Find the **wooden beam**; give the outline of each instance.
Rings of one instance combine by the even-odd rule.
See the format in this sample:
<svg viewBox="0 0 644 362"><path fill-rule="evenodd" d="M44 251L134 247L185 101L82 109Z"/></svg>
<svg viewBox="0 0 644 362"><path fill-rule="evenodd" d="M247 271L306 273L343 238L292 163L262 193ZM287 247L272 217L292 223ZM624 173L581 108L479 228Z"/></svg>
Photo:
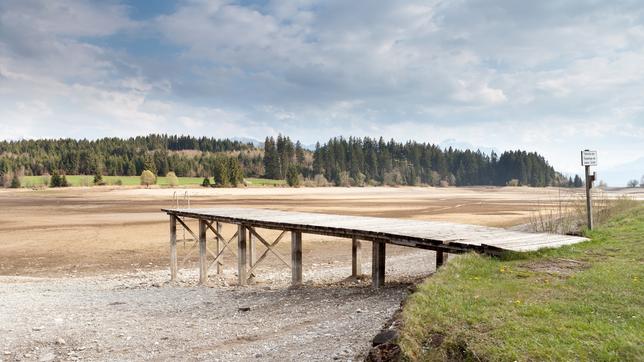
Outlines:
<svg viewBox="0 0 644 362"><path fill-rule="evenodd" d="M248 265L249 269L252 268L255 262L256 243L255 238L252 232L250 233L249 234L249 244L250 244L248 248Z"/></svg>
<svg viewBox="0 0 644 362"><path fill-rule="evenodd" d="M436 251L436 270L444 264L444 252L442 251Z"/></svg>
<svg viewBox="0 0 644 362"><path fill-rule="evenodd" d="M256 238L258 240L267 248L266 252L270 251L288 267L290 268L291 266L277 251L273 250L274 246L279 242L285 233L287 231L283 231L273 244L268 243L260 234L256 232L255 228L251 227L247 227L248 230L250 234L253 234Z"/></svg>
<svg viewBox="0 0 644 362"><path fill-rule="evenodd" d="M176 246L177 238L177 224L176 219L178 218L174 215L170 215L170 270L171 276L170 281L176 281L177 277L177 272L178 268L177 263L177 250Z"/></svg>
<svg viewBox="0 0 644 362"><path fill-rule="evenodd" d="M238 227L238 234L237 232L238 240L238 277L239 285L246 285L247 283L247 246L247 236L246 227L240 224Z"/></svg>
<svg viewBox="0 0 644 362"><path fill-rule="evenodd" d="M384 286L385 276L385 269L386 247L386 242L372 242L372 287L377 288Z"/></svg>
<svg viewBox="0 0 644 362"><path fill-rule="evenodd" d="M291 260L292 280L292 285L298 285L302 283L302 233L299 231L291 231L291 252L292 256Z"/></svg>
<svg viewBox="0 0 644 362"><path fill-rule="evenodd" d="M271 249L277 245L283 237L288 231L287 232L286 230L281 233L275 241L271 244L266 244L266 248L262 254L256 261L253 266L248 272L249 275L252 275L252 273L260 264L267 256ZM250 232L251 233L256 233L253 228L248 228ZM286 264L288 268L290 268L290 264ZM259 240L262 241L261 237Z"/></svg>
<svg viewBox="0 0 644 362"><path fill-rule="evenodd" d="M206 230L207 226L206 221L207 220L199 219L199 272L199 284L206 284L208 280L207 272L208 270L207 259Z"/></svg>
<svg viewBox="0 0 644 362"><path fill-rule="evenodd" d="M362 270L361 265L362 267L361 248L361 243L356 237L352 237L352 277L357 277L362 275Z"/></svg>
<svg viewBox="0 0 644 362"><path fill-rule="evenodd" d="M216 223L215 227L217 232L215 236L216 250L217 255L219 256L222 250L222 245L223 241L221 237L222 228L221 223L217 222ZM222 273L223 265L223 261L217 260L216 261L216 271L217 275ZM223 259L223 256L220 257Z"/></svg>

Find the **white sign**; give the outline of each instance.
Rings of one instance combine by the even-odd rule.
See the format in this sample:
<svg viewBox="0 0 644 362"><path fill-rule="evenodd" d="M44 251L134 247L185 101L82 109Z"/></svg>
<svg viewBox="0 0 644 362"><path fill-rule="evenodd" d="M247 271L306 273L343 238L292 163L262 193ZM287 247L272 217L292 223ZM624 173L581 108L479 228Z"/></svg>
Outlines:
<svg viewBox="0 0 644 362"><path fill-rule="evenodd" d="M597 151L583 150L585 151L581 151L581 160L582 166L597 166Z"/></svg>

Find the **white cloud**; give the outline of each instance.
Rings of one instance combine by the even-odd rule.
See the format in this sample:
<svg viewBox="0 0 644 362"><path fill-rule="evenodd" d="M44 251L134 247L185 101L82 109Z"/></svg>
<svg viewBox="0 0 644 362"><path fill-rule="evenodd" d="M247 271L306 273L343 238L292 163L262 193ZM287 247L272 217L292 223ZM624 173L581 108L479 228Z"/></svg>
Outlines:
<svg viewBox="0 0 644 362"><path fill-rule="evenodd" d="M311 0L241 4L229 1L182 1L175 11L146 21L133 21L127 13L132 5L74 0L29 2L8 0L0 3L0 131L3 138L67 136L92 137L160 132L256 137L286 133L309 143L335 135L369 135L437 142L450 137L464 142L507 148L528 148L544 153L560 168L575 168L577 147L600 147L608 164L640 156L644 134L644 9L637 1L585 2L449 1L373 1Z"/></svg>

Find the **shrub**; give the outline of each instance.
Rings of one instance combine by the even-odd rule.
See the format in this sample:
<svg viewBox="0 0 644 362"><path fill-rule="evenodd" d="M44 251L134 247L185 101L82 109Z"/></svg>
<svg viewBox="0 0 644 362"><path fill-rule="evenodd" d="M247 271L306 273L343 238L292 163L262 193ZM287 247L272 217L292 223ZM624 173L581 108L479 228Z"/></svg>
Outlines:
<svg viewBox="0 0 644 362"><path fill-rule="evenodd" d="M318 187L324 187L329 186L329 183L325 176L321 174L318 174L314 176L314 185Z"/></svg>
<svg viewBox="0 0 644 362"><path fill-rule="evenodd" d="M175 173L171 171L172 172L168 172L166 175L167 182L170 187L175 187L179 185L179 181Z"/></svg>
<svg viewBox="0 0 644 362"><path fill-rule="evenodd" d="M348 187L352 185L351 184L352 182L348 172L347 171L343 171L341 172L340 172L338 180L338 186L344 187Z"/></svg>
<svg viewBox="0 0 644 362"><path fill-rule="evenodd" d="M202 186L205 187L210 187L211 185L211 183L209 177L205 177L202 183Z"/></svg>
<svg viewBox="0 0 644 362"><path fill-rule="evenodd" d="M71 186L71 185L66 178L66 177L64 174L61 179L60 187L67 187Z"/></svg>
<svg viewBox="0 0 644 362"><path fill-rule="evenodd" d="M390 172L386 172L383 177L383 183L388 186L393 186L400 185L402 182L402 176L399 171L395 170Z"/></svg>
<svg viewBox="0 0 644 362"><path fill-rule="evenodd" d="M156 184L156 176L149 170L144 170L140 176L141 180L141 185L145 185L147 187L146 188L150 186L148 185Z"/></svg>
<svg viewBox="0 0 644 362"><path fill-rule="evenodd" d="M49 186L53 188L60 187L62 187L62 179L58 173L59 172L53 171L51 175L50 180Z"/></svg>
<svg viewBox="0 0 644 362"><path fill-rule="evenodd" d="M517 179L511 179L506 182L506 186L510 186L515 187L519 186L519 180Z"/></svg>
<svg viewBox="0 0 644 362"><path fill-rule="evenodd" d="M358 172L358 173L354 179L354 181L353 185L356 186L360 187L364 187L366 183L366 176L362 173Z"/></svg>
<svg viewBox="0 0 644 362"><path fill-rule="evenodd" d="M439 187L447 187L449 186L449 182L446 180L440 180L439 185Z"/></svg>
<svg viewBox="0 0 644 362"><path fill-rule="evenodd" d="M93 183L98 186L102 186L106 184L102 177L102 174L99 172L97 172L94 176Z"/></svg>
<svg viewBox="0 0 644 362"><path fill-rule="evenodd" d="M20 188L21 186L20 178L19 178L17 173L14 173L13 177L11 181L10 188Z"/></svg>
<svg viewBox="0 0 644 362"><path fill-rule="evenodd" d="M298 187L300 184L298 167L295 165L290 165L287 170L286 180L289 186L294 187Z"/></svg>
<svg viewBox="0 0 644 362"><path fill-rule="evenodd" d="M118 186L122 186L123 183L121 179L116 179L114 182L114 184Z"/></svg>

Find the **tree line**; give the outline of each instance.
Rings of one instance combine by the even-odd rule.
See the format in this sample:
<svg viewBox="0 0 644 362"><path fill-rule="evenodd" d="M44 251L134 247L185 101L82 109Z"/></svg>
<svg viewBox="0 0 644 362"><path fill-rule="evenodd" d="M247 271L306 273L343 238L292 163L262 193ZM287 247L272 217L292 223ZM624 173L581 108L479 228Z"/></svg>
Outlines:
<svg viewBox="0 0 644 362"><path fill-rule="evenodd" d="M220 185L237 185L246 177L263 177L273 179L285 179L292 185L311 183L318 185L362 186L367 185L430 185L439 186L456 185L460 186L481 185L577 186L579 178L568 179L556 172L540 154L519 150L487 154L473 150L444 149L429 143L386 141L382 138L332 138L323 144L317 143L314 150L308 150L298 141L292 141L289 136L267 137L262 148L249 143L226 139L155 134L146 136L127 138L105 138L94 140L57 139L0 141L0 175L12 182L14 175L43 175L56 173L62 175L97 175L126 176L141 175L144 170L149 170L156 176L166 176L170 171L179 176L213 178L214 183Z"/></svg>

